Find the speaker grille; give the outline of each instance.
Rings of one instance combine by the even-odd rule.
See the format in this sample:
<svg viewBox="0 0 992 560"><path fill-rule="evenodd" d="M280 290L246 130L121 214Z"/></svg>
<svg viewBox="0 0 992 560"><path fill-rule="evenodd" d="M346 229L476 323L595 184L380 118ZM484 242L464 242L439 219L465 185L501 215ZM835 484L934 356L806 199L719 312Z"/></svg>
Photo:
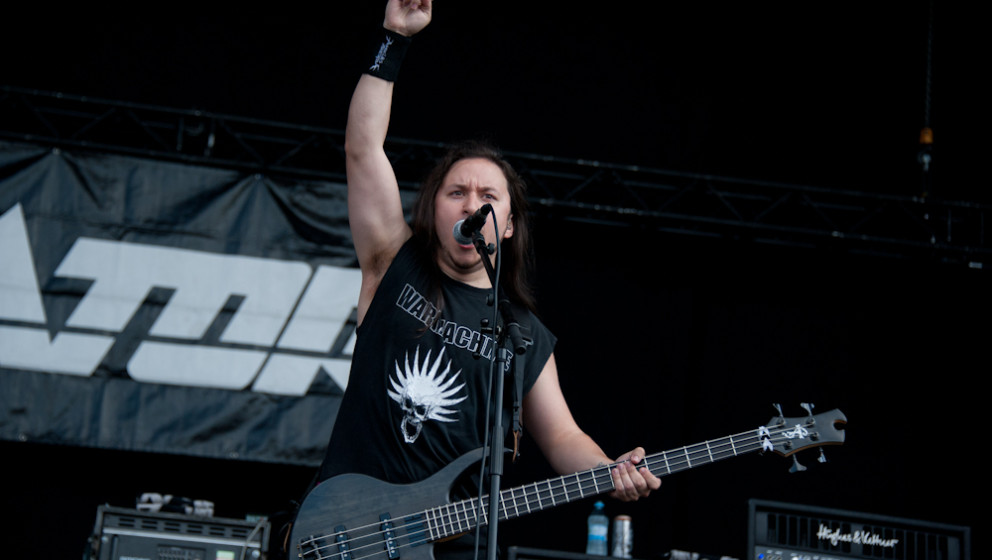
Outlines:
<svg viewBox="0 0 992 560"><path fill-rule="evenodd" d="M966 527L938 524L906 519L880 516L850 511L818 508L793 504L752 500L750 504L749 526L749 559L754 560L766 560L770 557L790 558L807 554L817 554L823 557L898 560L970 560L970 530Z"/></svg>

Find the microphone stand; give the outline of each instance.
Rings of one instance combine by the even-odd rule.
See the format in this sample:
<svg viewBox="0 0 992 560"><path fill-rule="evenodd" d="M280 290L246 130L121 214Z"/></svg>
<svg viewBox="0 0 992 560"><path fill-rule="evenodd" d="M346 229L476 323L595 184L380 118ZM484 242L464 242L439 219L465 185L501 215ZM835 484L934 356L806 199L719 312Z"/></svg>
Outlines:
<svg viewBox="0 0 992 560"><path fill-rule="evenodd" d="M498 351L496 363L497 371L493 396L495 412L489 453L490 457L490 480L487 555L487 560L497 560L497 548L500 490L503 467L503 452L501 448L503 437L503 418L504 374L512 352L507 346L508 339L515 353L521 357L526 350L526 339L522 334L520 325L514 317L510 303L498 282L498 271L494 270L490 257L496 249L486 243L484 235L478 230L472 237L473 243L490 278L493 289L492 303L495 307L494 317L502 318L502 322L497 321L493 332L496 337ZM497 253L497 261L502 257Z"/></svg>

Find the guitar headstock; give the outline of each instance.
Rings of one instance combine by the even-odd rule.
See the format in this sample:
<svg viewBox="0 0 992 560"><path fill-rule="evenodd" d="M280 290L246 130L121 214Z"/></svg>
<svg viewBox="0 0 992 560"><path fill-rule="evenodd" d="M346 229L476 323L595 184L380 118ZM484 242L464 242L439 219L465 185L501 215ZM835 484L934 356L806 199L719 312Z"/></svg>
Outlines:
<svg viewBox="0 0 992 560"><path fill-rule="evenodd" d="M836 409L815 415L812 413L813 405L809 403L802 403L802 407L809 413L803 417L793 417L787 418L782 415L780 405L774 405L779 412L778 416L771 419L767 425L759 428L757 432L762 446L762 451L771 451L787 457L809 448L843 444L846 434L840 427L846 424L847 419L841 411ZM794 463L791 472L806 470L793 456ZM826 462L821 448L820 462Z"/></svg>

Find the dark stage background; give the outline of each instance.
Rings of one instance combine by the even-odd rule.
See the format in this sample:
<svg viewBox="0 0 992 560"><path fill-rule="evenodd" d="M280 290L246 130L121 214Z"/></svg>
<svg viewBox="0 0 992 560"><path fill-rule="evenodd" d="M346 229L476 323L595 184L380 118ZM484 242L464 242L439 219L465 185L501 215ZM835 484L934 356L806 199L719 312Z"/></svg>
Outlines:
<svg viewBox="0 0 992 560"><path fill-rule="evenodd" d="M980 380L988 371L988 272L924 262L752 244L744 240L698 238L567 221L549 211L538 218L539 302L546 321L561 339L557 353L564 390L581 425L616 455L637 444L655 452L751 429L773 417L772 403L782 403L788 415L801 415L800 401L843 410L850 420L846 445L828 450L828 464L804 456L808 471L789 475L790 461L774 456L744 457L667 478L659 494L636 504L608 503L608 513L633 515L636 556L655 559L672 548L745 557L748 498L762 498L973 526L988 505L978 457L972 457L985 397ZM497 6L438 2L433 26L416 40L398 85L392 134L442 142L485 133L509 150L887 194L919 193L918 136L927 112L936 134L933 192L952 200L989 201L982 166L986 129L973 101L983 97L973 71L982 38L971 30L971 16L940 5L931 20L927 2L837 6L782 4L755 6L629 4L591 9L508 2ZM354 77L352 56L382 15L378 2L359 6L333 6L328 14L288 8L274 14L193 14L154 7L146 17L60 8L7 19L2 36L4 85L343 129ZM218 516L276 515L302 494L314 472L311 467L3 441L3 531L11 558L79 558L100 504L130 506L142 491L214 500ZM506 543L582 551L589 501L526 517L505 527ZM528 445L509 482L527 482L550 475L536 451ZM927 74L927 31L935 23L932 75ZM976 537L978 557L988 545Z"/></svg>

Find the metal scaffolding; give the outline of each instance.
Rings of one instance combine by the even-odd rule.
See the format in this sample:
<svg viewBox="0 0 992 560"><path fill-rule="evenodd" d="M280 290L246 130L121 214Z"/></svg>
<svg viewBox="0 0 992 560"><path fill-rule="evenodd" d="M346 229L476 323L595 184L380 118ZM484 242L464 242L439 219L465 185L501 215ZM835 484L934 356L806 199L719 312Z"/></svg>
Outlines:
<svg viewBox="0 0 992 560"><path fill-rule="evenodd" d="M978 203L803 186L529 154L508 152L507 156L529 184L536 212L560 218L672 233L810 248L824 248L982 269L992 258L984 227L992 206ZM215 114L5 87L0 90L0 138L56 147L92 150L290 177L344 182L344 131ZM390 137L386 147L403 189L412 189L446 146L440 143Z"/></svg>

